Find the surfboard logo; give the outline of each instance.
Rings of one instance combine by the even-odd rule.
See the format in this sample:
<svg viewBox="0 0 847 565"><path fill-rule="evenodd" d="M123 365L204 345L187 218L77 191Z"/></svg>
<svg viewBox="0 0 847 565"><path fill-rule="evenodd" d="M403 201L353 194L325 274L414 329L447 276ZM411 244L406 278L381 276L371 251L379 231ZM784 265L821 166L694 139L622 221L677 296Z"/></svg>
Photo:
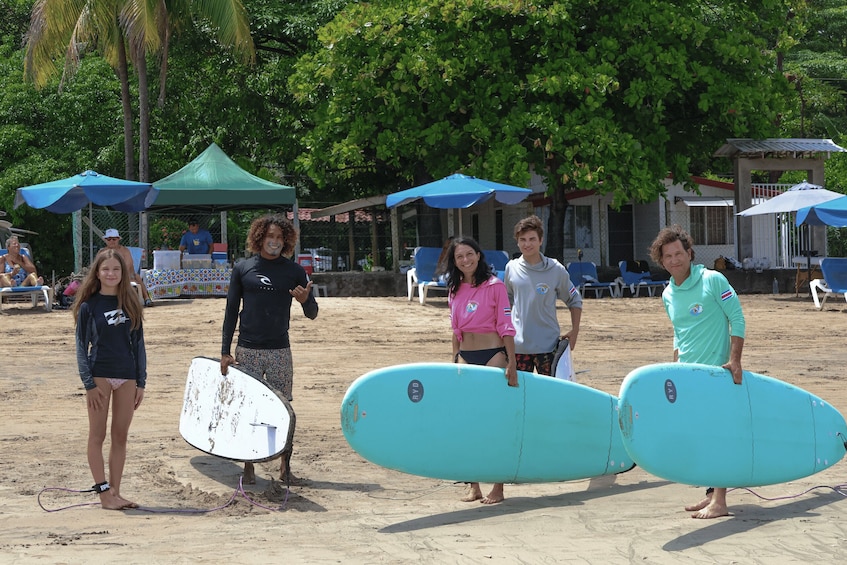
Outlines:
<svg viewBox="0 0 847 565"><path fill-rule="evenodd" d="M419 380L415 379L410 382L407 388L407 393L410 400L415 403L419 402L422 400L424 393L424 388L422 384Z"/></svg>
<svg viewBox="0 0 847 565"><path fill-rule="evenodd" d="M668 379L665 381L664 392L667 399L670 403L675 403L677 396L677 391L675 385L671 379Z"/></svg>
<svg viewBox="0 0 847 565"><path fill-rule="evenodd" d="M701 314L702 314L703 310L704 309L702 304L697 303L689 307L689 313L693 316L697 316Z"/></svg>
<svg viewBox="0 0 847 565"><path fill-rule="evenodd" d="M546 295L549 291L550 290L549 286L545 283L539 283L536 287L535 289L537 294L542 295Z"/></svg>

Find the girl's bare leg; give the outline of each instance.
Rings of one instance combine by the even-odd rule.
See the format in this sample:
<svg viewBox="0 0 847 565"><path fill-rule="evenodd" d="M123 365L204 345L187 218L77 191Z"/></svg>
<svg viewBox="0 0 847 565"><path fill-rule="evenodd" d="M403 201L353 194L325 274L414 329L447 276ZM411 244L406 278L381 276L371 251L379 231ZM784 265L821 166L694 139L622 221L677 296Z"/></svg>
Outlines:
<svg viewBox="0 0 847 565"><path fill-rule="evenodd" d="M111 388L106 379L94 379L105 399L99 411L87 406L89 421L89 433L87 445L87 458L94 482L98 484L106 482L104 460L102 451L106 433L106 429L111 393ZM111 489L99 494L102 508L115 510L123 507Z"/></svg>
<svg viewBox="0 0 847 565"><path fill-rule="evenodd" d="M136 383L133 379L122 384L117 390L113 391L112 398L111 443L110 449L109 464L110 486L114 496L123 503L123 508L138 508L137 504L123 498L120 494L121 481L126 459L128 435L129 429L134 415Z"/></svg>

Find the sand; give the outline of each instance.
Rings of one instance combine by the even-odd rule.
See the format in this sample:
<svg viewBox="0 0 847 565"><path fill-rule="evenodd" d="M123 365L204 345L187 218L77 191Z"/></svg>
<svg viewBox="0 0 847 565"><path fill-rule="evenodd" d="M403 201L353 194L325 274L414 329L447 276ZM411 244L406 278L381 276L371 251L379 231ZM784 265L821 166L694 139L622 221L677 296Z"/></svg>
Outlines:
<svg viewBox="0 0 847 565"><path fill-rule="evenodd" d="M289 563L807 563L847 563L847 502L833 487L847 483L847 461L800 481L729 493L730 517L708 521L692 520L681 507L700 499L703 489L668 482L637 469L616 477L539 485L506 485L506 501L493 506L459 502L464 486L390 471L367 462L349 448L340 430L339 406L350 382L373 368L415 361L450 361L450 336L445 298L435 296L424 305L401 298L320 298L320 316L312 322L294 308L291 336L295 367L294 403L298 427L292 469L298 478L287 495L275 480L278 463L257 464L257 483L238 491L241 465L201 453L184 442L177 431L185 374L192 356L218 357L224 299L162 301L144 313L150 373L145 398L133 421L122 494L142 505L138 511L106 511L92 504L95 495L45 489L84 490L93 483L85 458L87 419L73 349L73 322L69 312L34 310L27 304L5 305L0 316L0 404L2 411L0 474L0 563L258 563L277 560ZM847 388L845 384L847 313L844 302L833 300L816 312L809 297L743 295L748 330L743 367L805 387L847 413ZM644 364L672 360L671 328L657 297L585 300L582 330L573 357L581 382L616 395L627 372ZM559 318L566 326L570 317L563 307Z"/></svg>

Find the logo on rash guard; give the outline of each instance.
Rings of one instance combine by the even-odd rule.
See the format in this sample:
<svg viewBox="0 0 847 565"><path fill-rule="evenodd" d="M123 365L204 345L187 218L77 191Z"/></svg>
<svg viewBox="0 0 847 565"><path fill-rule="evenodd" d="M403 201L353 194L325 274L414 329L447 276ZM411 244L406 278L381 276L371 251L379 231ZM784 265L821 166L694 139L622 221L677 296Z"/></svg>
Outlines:
<svg viewBox="0 0 847 565"><path fill-rule="evenodd" d="M539 283L536 287L536 293L540 295L546 295L549 291L549 287L550 286L545 283Z"/></svg>
<svg viewBox="0 0 847 565"><path fill-rule="evenodd" d="M105 312L104 315L108 325L115 326L123 323L128 320L121 309Z"/></svg>
<svg viewBox="0 0 847 565"><path fill-rule="evenodd" d="M732 289L726 289L721 295L721 300L724 301L732 297L733 293L732 294Z"/></svg>
<svg viewBox="0 0 847 565"><path fill-rule="evenodd" d="M273 284L271 280L268 276L261 274L257 274L256 276L260 284L271 289L273 288Z"/></svg>
<svg viewBox="0 0 847 565"><path fill-rule="evenodd" d="M471 301L467 303L466 308L466 312L469 313L474 313L478 308L478 303Z"/></svg>
<svg viewBox="0 0 847 565"><path fill-rule="evenodd" d="M704 309L702 304L696 303L689 307L689 312L692 316L696 316L701 315Z"/></svg>

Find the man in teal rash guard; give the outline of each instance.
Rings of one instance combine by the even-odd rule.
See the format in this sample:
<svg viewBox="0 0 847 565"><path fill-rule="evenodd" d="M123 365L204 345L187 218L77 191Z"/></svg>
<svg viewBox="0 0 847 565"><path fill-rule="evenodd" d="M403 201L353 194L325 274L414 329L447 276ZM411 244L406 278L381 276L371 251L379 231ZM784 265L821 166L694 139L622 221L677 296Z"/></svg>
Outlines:
<svg viewBox="0 0 847 565"><path fill-rule="evenodd" d="M680 226L674 225L660 231L651 247L651 258L670 273L671 279L662 296L664 306L674 328L674 361L720 366L729 370L734 383L741 384L742 380L741 358L745 334L745 322L738 295L723 274L698 264L692 265L694 254L691 238ZM713 518L729 515L726 500L726 488L709 488L704 499L698 503L684 508L695 518Z"/></svg>
<svg viewBox="0 0 847 565"><path fill-rule="evenodd" d="M297 230L285 216L276 214L261 217L253 221L247 236L247 250L256 254L236 264L233 270L229 287L222 331L221 362L221 373L226 375L230 365L236 363L263 380L282 397L292 401L293 377L293 364L289 339L290 310L294 299L301 305L304 315L313 320L318 316L318 305L311 291L312 283L301 266L287 257L293 253L298 236ZM279 479L286 480L290 478L291 445L282 454ZM245 461L244 483L255 484L254 465ZM236 325L239 331L234 358L230 353Z"/></svg>

